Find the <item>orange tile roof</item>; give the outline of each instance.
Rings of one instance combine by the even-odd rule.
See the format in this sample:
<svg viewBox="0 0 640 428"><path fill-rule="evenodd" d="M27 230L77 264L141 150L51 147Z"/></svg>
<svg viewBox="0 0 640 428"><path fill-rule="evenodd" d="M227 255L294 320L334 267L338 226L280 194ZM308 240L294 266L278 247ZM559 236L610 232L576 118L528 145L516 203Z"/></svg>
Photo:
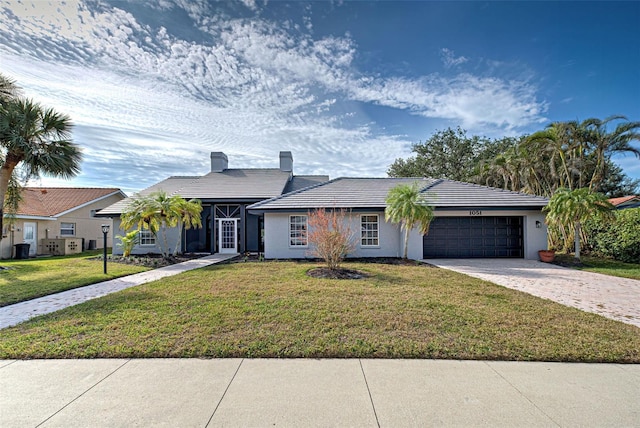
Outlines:
<svg viewBox="0 0 640 428"><path fill-rule="evenodd" d="M83 188L25 187L22 191L22 200L18 208L17 215L25 215L51 217L93 201L100 198L121 191L117 188Z"/></svg>
<svg viewBox="0 0 640 428"><path fill-rule="evenodd" d="M612 205L616 206L634 199L635 198L636 198L640 199L640 197L635 195L631 195L629 196L614 198L610 198L609 201Z"/></svg>

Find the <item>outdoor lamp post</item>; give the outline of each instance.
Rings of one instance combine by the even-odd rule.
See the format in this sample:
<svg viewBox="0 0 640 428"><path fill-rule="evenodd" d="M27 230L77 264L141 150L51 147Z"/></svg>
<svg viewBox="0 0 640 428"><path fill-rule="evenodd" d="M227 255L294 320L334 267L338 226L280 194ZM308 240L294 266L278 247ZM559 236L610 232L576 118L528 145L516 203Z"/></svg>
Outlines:
<svg viewBox="0 0 640 428"><path fill-rule="evenodd" d="M106 276L107 272L107 235L109 231L110 226L107 224L102 224L101 227L103 234L103 267L104 273Z"/></svg>

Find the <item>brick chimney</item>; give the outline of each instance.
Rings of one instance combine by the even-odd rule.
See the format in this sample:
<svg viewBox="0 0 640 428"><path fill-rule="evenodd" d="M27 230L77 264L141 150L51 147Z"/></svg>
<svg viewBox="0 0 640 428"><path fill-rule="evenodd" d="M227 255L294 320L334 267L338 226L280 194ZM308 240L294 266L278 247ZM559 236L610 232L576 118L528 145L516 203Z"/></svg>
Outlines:
<svg viewBox="0 0 640 428"><path fill-rule="evenodd" d="M293 160L292 153L289 151L281 151L279 155L280 159L280 170L286 172L293 172Z"/></svg>
<svg viewBox="0 0 640 428"><path fill-rule="evenodd" d="M211 152L211 172L222 172L228 168L228 159L226 155L222 152Z"/></svg>

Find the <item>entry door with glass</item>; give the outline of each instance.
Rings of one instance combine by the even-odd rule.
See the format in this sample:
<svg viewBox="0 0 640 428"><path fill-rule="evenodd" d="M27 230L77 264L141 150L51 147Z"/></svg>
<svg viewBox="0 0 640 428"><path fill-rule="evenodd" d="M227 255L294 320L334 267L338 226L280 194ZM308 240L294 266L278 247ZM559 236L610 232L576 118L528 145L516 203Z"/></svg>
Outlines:
<svg viewBox="0 0 640 428"><path fill-rule="evenodd" d="M29 255L32 256L36 254L37 250L37 224L30 222L25 222L23 226L23 242L30 244Z"/></svg>
<svg viewBox="0 0 640 428"><path fill-rule="evenodd" d="M237 253L237 223L238 219L232 218L224 218L219 220L219 231L218 235L219 239L219 253Z"/></svg>

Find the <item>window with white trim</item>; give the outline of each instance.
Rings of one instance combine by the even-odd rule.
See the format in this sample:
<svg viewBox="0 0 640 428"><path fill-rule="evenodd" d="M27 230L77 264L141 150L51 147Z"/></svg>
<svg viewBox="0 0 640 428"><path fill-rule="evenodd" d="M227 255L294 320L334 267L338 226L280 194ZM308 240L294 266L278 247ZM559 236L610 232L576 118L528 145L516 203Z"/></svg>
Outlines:
<svg viewBox="0 0 640 428"><path fill-rule="evenodd" d="M366 247L379 246L379 217L376 213L372 215L361 215L361 246Z"/></svg>
<svg viewBox="0 0 640 428"><path fill-rule="evenodd" d="M138 233L139 240L139 244L142 246L155 246L156 244L156 238L155 236L151 231L147 230L140 230Z"/></svg>
<svg viewBox="0 0 640 428"><path fill-rule="evenodd" d="M308 245L307 236L308 225L307 220L307 215L291 215L289 218L289 242L290 246L295 247L305 247Z"/></svg>
<svg viewBox="0 0 640 428"><path fill-rule="evenodd" d="M60 226L60 236L75 236L76 223L61 223Z"/></svg>

